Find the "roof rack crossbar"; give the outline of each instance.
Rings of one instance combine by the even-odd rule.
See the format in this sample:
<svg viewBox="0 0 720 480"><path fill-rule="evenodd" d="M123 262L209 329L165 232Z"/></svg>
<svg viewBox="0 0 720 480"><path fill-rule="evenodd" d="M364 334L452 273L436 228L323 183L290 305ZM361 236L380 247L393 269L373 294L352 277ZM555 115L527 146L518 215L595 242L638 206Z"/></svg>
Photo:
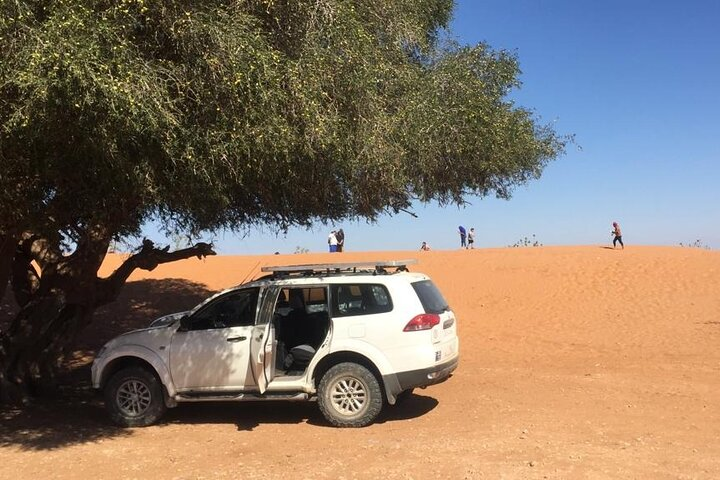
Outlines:
<svg viewBox="0 0 720 480"><path fill-rule="evenodd" d="M373 261L342 263L309 264L299 265L277 266L266 266L261 268L261 272L269 272L275 275L283 274L300 273L310 274L311 273L323 273L330 274L351 271L356 274L358 270L369 269L380 273L385 272L387 268L393 268L397 271L407 271L407 266L417 264L417 259L407 259L405 260Z"/></svg>

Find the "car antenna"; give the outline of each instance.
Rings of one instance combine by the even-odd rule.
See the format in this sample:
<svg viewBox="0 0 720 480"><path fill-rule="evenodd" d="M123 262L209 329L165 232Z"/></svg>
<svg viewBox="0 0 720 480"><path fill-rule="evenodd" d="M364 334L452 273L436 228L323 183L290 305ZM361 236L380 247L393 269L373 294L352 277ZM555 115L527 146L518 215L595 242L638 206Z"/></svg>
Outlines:
<svg viewBox="0 0 720 480"><path fill-rule="evenodd" d="M250 269L246 275L240 283L240 285L245 284L248 279L251 275L258 267L260 264L260 260L258 260L258 261L252 269Z"/></svg>

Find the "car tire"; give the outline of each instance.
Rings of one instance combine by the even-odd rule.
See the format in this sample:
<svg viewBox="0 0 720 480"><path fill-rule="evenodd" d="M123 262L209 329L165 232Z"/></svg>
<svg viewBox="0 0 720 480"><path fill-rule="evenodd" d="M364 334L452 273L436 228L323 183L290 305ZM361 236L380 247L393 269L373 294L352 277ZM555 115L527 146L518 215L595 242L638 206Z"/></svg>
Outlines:
<svg viewBox="0 0 720 480"><path fill-rule="evenodd" d="M372 423L380 413L383 405L383 398L380 385L374 374L364 366L354 363L346 362L335 365L326 372L321 379L318 390L318 401L321 412L330 423L338 427L363 427Z"/></svg>
<svg viewBox="0 0 720 480"><path fill-rule="evenodd" d="M137 367L129 367L116 372L107 383L104 389L105 405L113 422L124 427L139 427L151 425L157 421L166 412L162 385L156 376L145 368Z"/></svg>

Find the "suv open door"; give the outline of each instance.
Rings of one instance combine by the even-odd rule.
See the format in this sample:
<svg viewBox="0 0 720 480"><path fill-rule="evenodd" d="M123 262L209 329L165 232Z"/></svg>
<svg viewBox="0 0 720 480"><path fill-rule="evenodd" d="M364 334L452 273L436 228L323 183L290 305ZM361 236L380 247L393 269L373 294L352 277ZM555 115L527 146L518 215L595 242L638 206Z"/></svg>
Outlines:
<svg viewBox="0 0 720 480"><path fill-rule="evenodd" d="M275 356L275 332L271 321L274 309L275 301L277 297L279 289L276 287L271 287L266 289L257 320L257 322L253 330L250 347L250 366L254 378L261 394L267 390L267 386L274 376Z"/></svg>
<svg viewBox="0 0 720 480"><path fill-rule="evenodd" d="M274 330L271 324L269 323L263 325L258 325L254 328L253 335L251 342L251 368L259 389L259 393L264 393L270 380L272 379L274 372Z"/></svg>

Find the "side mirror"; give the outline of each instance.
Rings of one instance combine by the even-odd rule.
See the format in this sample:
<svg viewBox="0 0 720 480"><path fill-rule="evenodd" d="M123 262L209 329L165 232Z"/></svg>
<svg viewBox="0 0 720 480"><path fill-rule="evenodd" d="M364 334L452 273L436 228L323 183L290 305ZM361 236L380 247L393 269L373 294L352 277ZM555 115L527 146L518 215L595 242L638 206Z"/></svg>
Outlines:
<svg viewBox="0 0 720 480"><path fill-rule="evenodd" d="M177 331L186 331L190 330L191 322L191 318L187 315L180 318L180 327Z"/></svg>

